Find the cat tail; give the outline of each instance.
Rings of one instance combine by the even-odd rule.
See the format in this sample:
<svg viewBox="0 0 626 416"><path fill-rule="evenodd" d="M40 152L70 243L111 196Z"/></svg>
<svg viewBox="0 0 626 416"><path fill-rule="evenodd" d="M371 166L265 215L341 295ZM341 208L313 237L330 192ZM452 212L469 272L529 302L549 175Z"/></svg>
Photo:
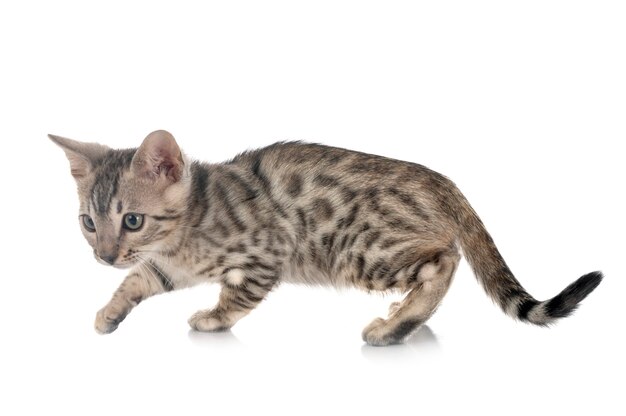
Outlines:
<svg viewBox="0 0 626 416"><path fill-rule="evenodd" d="M602 273L597 271L586 274L579 278L554 297L544 301L539 301L532 297L521 285L512 273L502 257L482 222L465 198L459 192L458 196L460 203L454 215L460 227L459 238L461 247L466 258L474 272L479 282L487 293L502 309L508 315L519 320L542 326L546 326L553 323L556 319L566 317L576 310L579 303L600 284L603 277Z"/></svg>

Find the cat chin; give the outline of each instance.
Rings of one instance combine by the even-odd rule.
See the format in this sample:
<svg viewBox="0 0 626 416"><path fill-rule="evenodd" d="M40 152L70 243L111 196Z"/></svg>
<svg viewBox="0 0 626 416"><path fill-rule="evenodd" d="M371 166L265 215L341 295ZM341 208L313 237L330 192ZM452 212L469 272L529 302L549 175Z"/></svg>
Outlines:
<svg viewBox="0 0 626 416"><path fill-rule="evenodd" d="M111 266L117 269L129 269L135 265L137 263L127 263L123 264L114 264Z"/></svg>

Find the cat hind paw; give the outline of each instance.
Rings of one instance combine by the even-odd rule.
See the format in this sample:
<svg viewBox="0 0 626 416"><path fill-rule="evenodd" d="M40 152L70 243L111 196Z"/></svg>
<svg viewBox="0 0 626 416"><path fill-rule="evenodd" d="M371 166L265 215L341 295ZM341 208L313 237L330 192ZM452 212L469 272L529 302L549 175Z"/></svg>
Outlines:
<svg viewBox="0 0 626 416"><path fill-rule="evenodd" d="M188 322L191 328L197 331L204 332L214 332L225 331L230 329L230 325L228 325L221 320L212 310L201 310L192 315L188 320Z"/></svg>

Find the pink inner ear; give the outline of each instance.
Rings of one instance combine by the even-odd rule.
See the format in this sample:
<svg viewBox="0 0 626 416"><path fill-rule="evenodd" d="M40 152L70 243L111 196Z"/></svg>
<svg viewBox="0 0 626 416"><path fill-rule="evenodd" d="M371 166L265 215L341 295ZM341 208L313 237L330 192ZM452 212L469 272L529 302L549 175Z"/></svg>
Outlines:
<svg viewBox="0 0 626 416"><path fill-rule="evenodd" d="M179 181L182 175L183 165L182 154L174 138L170 133L163 131L156 131L148 135L138 150L132 163L143 172L151 176L156 179L163 173L166 178L174 182Z"/></svg>
<svg viewBox="0 0 626 416"><path fill-rule="evenodd" d="M161 162L155 165L154 169L154 173L158 176L162 173L164 173L166 177L174 181L177 181L181 178L176 174L177 168L176 164L171 163L167 160L162 160Z"/></svg>

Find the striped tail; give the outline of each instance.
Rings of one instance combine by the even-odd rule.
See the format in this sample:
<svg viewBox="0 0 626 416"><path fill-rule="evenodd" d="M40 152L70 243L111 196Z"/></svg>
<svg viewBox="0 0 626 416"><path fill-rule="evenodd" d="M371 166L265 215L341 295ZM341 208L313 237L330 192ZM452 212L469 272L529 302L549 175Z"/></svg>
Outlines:
<svg viewBox="0 0 626 416"><path fill-rule="evenodd" d="M568 317L578 306L579 302L581 301L599 285L603 277L602 272L596 271L587 274L581 277L568 286L558 295L547 301L539 302L531 298L519 305L517 315L519 319L540 325L546 325L558 318Z"/></svg>
<svg viewBox="0 0 626 416"><path fill-rule="evenodd" d="M535 299L525 290L514 276L506 264L480 219L464 197L459 192L457 196L460 203L457 207L456 217L460 228L460 244L465 256L479 281L489 296L511 317L537 325L546 326L558 319L568 316L577 308L579 303L600 284L603 277L602 273L598 271L589 273L581 277L568 286L556 296L546 301L539 301Z"/></svg>

